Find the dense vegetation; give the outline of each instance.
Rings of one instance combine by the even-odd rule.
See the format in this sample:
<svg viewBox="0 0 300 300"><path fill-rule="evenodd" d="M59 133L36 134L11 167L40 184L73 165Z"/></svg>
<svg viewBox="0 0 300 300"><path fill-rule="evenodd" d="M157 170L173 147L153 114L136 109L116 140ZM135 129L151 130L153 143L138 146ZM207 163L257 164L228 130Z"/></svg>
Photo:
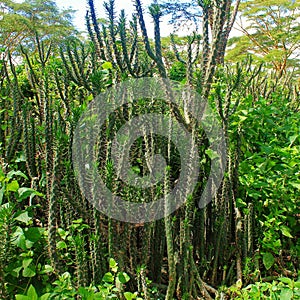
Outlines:
<svg viewBox="0 0 300 300"><path fill-rule="evenodd" d="M1 2L0 119L0 299L156 299L300 299L300 222L300 96L298 55L299 51L300 29L298 23L300 2L296 0L291 4L281 1L250 1L241 5L240 10L250 21L258 24L254 33L242 29L246 34L238 38L228 39L239 7L239 1L191 1L187 3L153 3L149 9L153 21L155 34L153 40L148 37L142 4L139 0L134 1L136 13L128 20L124 11L117 17L113 0L104 4L107 20L98 20L93 1L89 0L86 18L88 36L82 36L72 27L70 11L60 12L53 1L26 0L22 3L6 0ZM133 224L110 218L96 209L85 197L78 184L72 158L75 127L92 99L118 83L143 77L169 78L177 82L179 86L188 85L212 105L226 140L226 171L216 195L205 207L197 207L208 178L211 164L219 155L210 149L206 132L184 109L172 106L160 99L142 99L115 110L101 129L102 135L97 151L98 169L107 187L126 200L144 202L162 197L171 190L179 176L181 159L170 138L149 134L137 139L130 149L132 171L140 177L149 174L147 156L161 152L167 162L166 175L153 189L142 190L125 184L118 177L111 158L111 139L130 116L148 113L169 114L186 128L197 142L199 161L191 160L189 164L199 164L200 172L197 187L186 198L185 204L169 216L153 222ZM182 37L174 35L167 39L160 36L160 20L166 12L172 14L174 23L182 24L186 19L193 20L201 32ZM95 188L91 183L89 192L94 196ZM231 47L226 57L226 44Z"/></svg>

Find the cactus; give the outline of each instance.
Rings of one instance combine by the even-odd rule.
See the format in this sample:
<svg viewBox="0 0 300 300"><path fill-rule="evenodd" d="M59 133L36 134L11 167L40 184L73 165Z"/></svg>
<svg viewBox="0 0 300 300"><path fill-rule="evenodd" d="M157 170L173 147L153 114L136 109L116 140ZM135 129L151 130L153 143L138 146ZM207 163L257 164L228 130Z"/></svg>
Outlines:
<svg viewBox="0 0 300 300"><path fill-rule="evenodd" d="M11 232L11 221L13 214L13 205L10 203L7 203L0 205L0 295L1 299L8 299L8 297L4 278L5 274L4 267L8 264L10 253L9 249L10 245L10 236L9 236Z"/></svg>
<svg viewBox="0 0 300 300"><path fill-rule="evenodd" d="M92 91L91 85L88 81L89 74L90 72L87 67L88 62L88 58L90 54L82 42L74 38L70 38L65 44L64 47L60 47L60 54L66 71L71 80L79 86L84 87L88 91L94 93L95 96L99 91ZM65 51L67 55L66 59ZM80 48L80 50L77 49Z"/></svg>
<svg viewBox="0 0 300 300"><path fill-rule="evenodd" d="M37 177L37 173L35 155L36 155L35 142L35 129L34 122L29 122L31 123L29 126L28 122L28 118L27 103L24 103L22 108L23 122L23 130L24 146L24 150L26 158L27 168L30 178L34 178Z"/></svg>
<svg viewBox="0 0 300 300"><path fill-rule="evenodd" d="M88 5L90 10L86 15L86 22L89 34L90 37L94 44L96 49L99 54L99 58L104 61L106 60L106 56L104 50L104 42L103 42L101 34L96 15L96 13L93 0L88 0ZM95 35L92 30L90 21L90 17L91 17L94 30L95 30Z"/></svg>
<svg viewBox="0 0 300 300"><path fill-rule="evenodd" d="M187 68L186 77L187 75L187 83L189 86L193 86L193 68L199 56L200 48L200 37L194 32L193 36L188 36L187 39L187 59L185 60L182 58L176 46L173 33L172 35L171 33L171 41L173 49L173 50L178 61L179 61L185 64ZM193 53L192 47L195 42L196 42L196 50L194 55L193 55L192 51Z"/></svg>
<svg viewBox="0 0 300 300"><path fill-rule="evenodd" d="M155 46L155 53L151 48L148 35L147 30L144 19L142 6L140 0L135 0L135 6L140 26L142 32L143 40L147 53L151 59L155 62L158 68L159 73L162 78L166 78L167 76L166 70L162 58L161 40L160 31L160 19L162 15L160 8L157 4L153 4L150 8L150 13L152 17L154 22Z"/></svg>

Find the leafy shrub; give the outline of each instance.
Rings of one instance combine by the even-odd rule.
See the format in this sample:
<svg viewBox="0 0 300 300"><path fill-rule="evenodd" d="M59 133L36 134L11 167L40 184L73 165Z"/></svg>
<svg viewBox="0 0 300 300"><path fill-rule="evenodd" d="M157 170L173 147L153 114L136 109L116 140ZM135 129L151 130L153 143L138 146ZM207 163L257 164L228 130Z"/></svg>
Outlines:
<svg viewBox="0 0 300 300"><path fill-rule="evenodd" d="M230 287L226 293L226 299L251 300L253 299L258 300L262 299L275 300L283 300L300 299L300 280L296 281L285 277L281 277L276 280L271 281L273 282L258 282L251 284L244 288L241 288L241 284L238 283Z"/></svg>
<svg viewBox="0 0 300 300"><path fill-rule="evenodd" d="M295 273L300 253L300 242L299 238L300 232L299 218L300 192L300 132L299 127L300 113L292 109L280 95L274 94L271 102L261 98L254 102L251 96L243 100L240 109L235 115L232 124L232 131L240 131L241 144L240 149L242 159L239 167L240 197L237 204L247 216L248 212L248 203L253 203L254 213L254 236L258 241L261 261L266 271L275 269L279 274L284 274L285 268Z"/></svg>
<svg viewBox="0 0 300 300"><path fill-rule="evenodd" d="M55 299L59 300L68 299L74 299L79 296L84 300L92 300L115 299L125 298L127 300L143 300L139 297L137 292L133 293L125 290L125 285L131 278L124 272L118 270L118 265L115 260L111 258L109 261L110 271L105 274L100 285L94 286L76 288L72 282L71 274L67 272L59 276L58 280L54 281L48 292L39 297L38 293L33 285L30 285L25 295L20 294L16 295L16 300L38 300Z"/></svg>
<svg viewBox="0 0 300 300"><path fill-rule="evenodd" d="M171 68L169 72L169 78L172 80L178 81L180 82L184 80L186 76L186 67L184 63L177 61L173 63Z"/></svg>

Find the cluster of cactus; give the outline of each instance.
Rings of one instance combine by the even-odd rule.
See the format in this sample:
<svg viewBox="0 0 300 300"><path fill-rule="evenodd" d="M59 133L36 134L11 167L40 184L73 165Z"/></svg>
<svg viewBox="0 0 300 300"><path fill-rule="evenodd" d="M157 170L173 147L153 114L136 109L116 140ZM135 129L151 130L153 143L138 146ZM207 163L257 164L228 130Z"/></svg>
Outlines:
<svg viewBox="0 0 300 300"><path fill-rule="evenodd" d="M201 179L194 194L188 197L185 205L163 220L145 224L132 225L111 219L99 212L84 198L76 181L72 161L72 147L74 131L80 117L90 100L108 87L129 77L137 78L156 75L165 78L168 72L164 59L161 43L160 23L162 15L161 7L156 2L150 6L150 14L154 23L154 43L148 36L141 0L134 1L136 11L128 24L124 11L117 17L113 0L105 4L104 8L107 13L107 23L99 24L93 0L88 0L89 8L86 18L89 40L85 41L72 37L63 42L58 49L42 41L36 33L35 50L31 54L24 48L19 49L24 60L22 67L31 92L27 95L10 54L1 66L1 106L11 113L0 112L0 124L9 126L0 128L1 155L9 163L14 162L23 150L27 165L21 165L31 180L31 186L45 193L47 200L39 199L41 207L45 211L43 223L48 224L49 257L55 271L59 273L65 269L57 244L59 240L58 227L71 227L72 221L81 218L87 226L79 233L74 231L72 253L76 266L74 272L79 286L99 283L106 270L106 256L114 257L128 274L134 275L139 267L139 289L147 296L146 275L157 283L167 282L166 299L173 299L175 293L179 299L191 299L200 293L207 299L211 299L217 291L203 280L210 277L212 285L236 278L241 279L242 260L253 252L253 207L249 204L247 216L242 214L236 204L241 139L239 132L235 132L234 143L229 140L229 119L236 111L242 98L251 93L254 101L260 97L269 99L279 86L286 86L282 91L284 96L293 99L300 96L297 88L287 88L290 78L265 77L262 66L252 67L251 60L232 68L218 65L223 62L224 52L237 7L229 14L231 1L199 1L203 14L203 28L202 37L197 33L187 38L186 53L181 53L172 38L173 50L176 58L186 66L187 83L201 93L204 98L213 97L219 115L228 145L226 161L228 170L217 195L207 207L199 209L197 204L209 172L209 160L205 152L208 142L203 131L185 111L162 101L153 103L152 108L139 108L137 103L122 107L111 115L109 121L103 126L104 138L99 147L99 167L107 187L128 199L145 198L167 194L171 188L179 163L171 141L171 128L167 128L168 134L165 140L146 134L132 149L133 160L138 163L143 176L150 162L146 159L155 153L153 146L162 149L169 167L161 184L154 189L142 192L131 187L114 178L119 170L112 165L110 158L112 133L131 117L144 112L169 112L188 129L199 146L199 152L206 162L200 167ZM91 181L88 188L92 198L96 188ZM235 259L232 258L232 244L236 245ZM172 91L166 86L166 94L172 98ZM188 170L196 159L190 156ZM230 267L227 272L219 272L225 265ZM195 74L201 69L199 80Z"/></svg>

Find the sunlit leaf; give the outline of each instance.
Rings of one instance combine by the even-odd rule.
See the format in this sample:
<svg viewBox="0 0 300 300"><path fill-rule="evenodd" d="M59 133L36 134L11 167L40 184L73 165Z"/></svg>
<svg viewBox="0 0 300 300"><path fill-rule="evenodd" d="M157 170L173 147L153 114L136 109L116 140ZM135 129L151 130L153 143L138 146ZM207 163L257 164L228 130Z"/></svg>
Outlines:
<svg viewBox="0 0 300 300"><path fill-rule="evenodd" d="M263 263L266 269L269 270L273 265L275 261L274 257L271 253L267 252L263 255Z"/></svg>

